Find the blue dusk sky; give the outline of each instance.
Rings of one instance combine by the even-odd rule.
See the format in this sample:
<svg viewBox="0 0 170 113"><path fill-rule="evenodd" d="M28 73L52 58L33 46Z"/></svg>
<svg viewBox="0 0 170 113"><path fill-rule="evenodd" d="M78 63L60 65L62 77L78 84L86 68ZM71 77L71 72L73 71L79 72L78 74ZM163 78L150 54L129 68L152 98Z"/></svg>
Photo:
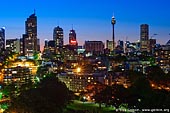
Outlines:
<svg viewBox="0 0 170 113"><path fill-rule="evenodd" d="M158 43L165 44L170 38L170 0L1 0L0 26L6 28L6 39L16 38L20 38L25 32L25 21L33 12L35 8L38 22L38 37L41 41L42 48L44 44L44 39L52 39L54 27L59 26L63 28L64 32L64 43L68 45L68 38L69 30L72 29L72 23L75 30L76 30L78 43L83 46L85 40L102 40L105 44L106 40L112 40L112 30L111 19L114 14L116 19L115 30L115 35L116 41L120 39L125 41L126 39L131 41L135 41L139 40L140 36L140 24L148 24L149 26L150 38L154 33L159 34L153 37L157 39Z"/></svg>

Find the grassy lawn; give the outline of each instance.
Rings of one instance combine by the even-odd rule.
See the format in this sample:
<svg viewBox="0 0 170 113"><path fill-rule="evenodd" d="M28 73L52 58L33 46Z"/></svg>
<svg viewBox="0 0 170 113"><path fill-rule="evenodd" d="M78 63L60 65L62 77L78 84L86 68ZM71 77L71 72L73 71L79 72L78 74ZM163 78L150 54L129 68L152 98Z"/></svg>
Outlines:
<svg viewBox="0 0 170 113"><path fill-rule="evenodd" d="M99 105L100 104L96 104L91 102L85 102L74 100L72 104L71 102L67 107L67 108L66 112L69 113L74 113L72 112L77 113L113 113L114 107L106 107L103 105L102 105L100 110Z"/></svg>

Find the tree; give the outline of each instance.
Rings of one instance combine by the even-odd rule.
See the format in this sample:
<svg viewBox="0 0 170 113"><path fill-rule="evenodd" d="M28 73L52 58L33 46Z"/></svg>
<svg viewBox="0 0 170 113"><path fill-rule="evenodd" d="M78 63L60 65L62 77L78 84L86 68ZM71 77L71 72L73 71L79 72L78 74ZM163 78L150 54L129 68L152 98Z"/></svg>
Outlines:
<svg viewBox="0 0 170 113"><path fill-rule="evenodd" d="M31 113L62 113L64 108L68 102L70 98L69 97L69 91L64 83L60 82L55 76L49 76L51 77L47 77L44 79L42 81L37 87L38 88L32 88L28 90L21 92L20 96L12 100L12 103L10 107L10 108L5 112L10 113L14 111L20 113L28 112Z"/></svg>
<svg viewBox="0 0 170 113"><path fill-rule="evenodd" d="M126 103L127 99L127 95L128 95L127 89L122 86L124 85L119 85L115 84L117 85L112 86L113 91L112 98L112 105L116 106L114 107L119 107L121 104Z"/></svg>
<svg viewBox="0 0 170 113"><path fill-rule="evenodd" d="M163 80L165 76L165 74L163 70L158 66L149 66L151 67L147 67L146 69L147 75L148 73L148 78L151 80L156 81L154 82L159 83L161 79L162 80Z"/></svg>
<svg viewBox="0 0 170 113"><path fill-rule="evenodd" d="M101 104L104 103L107 105L110 104L112 97L112 87L110 86L108 86L100 92L96 93L96 96L95 94L94 98L97 103L99 103L99 107L101 108Z"/></svg>

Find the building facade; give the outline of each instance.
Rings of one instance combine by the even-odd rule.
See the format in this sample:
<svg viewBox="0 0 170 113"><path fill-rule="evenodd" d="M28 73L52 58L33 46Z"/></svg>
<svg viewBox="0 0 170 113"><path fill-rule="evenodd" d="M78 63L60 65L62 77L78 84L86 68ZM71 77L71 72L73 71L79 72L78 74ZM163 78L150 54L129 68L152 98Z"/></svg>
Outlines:
<svg viewBox="0 0 170 113"><path fill-rule="evenodd" d="M53 33L53 40L57 41L56 42L56 47L58 48L62 48L64 43L63 38L64 33L63 35L63 29L58 26L54 28Z"/></svg>
<svg viewBox="0 0 170 113"><path fill-rule="evenodd" d="M113 41L106 40L106 49L107 47L110 51L113 50Z"/></svg>
<svg viewBox="0 0 170 113"><path fill-rule="evenodd" d="M140 27L140 48L141 52L145 51L149 51L149 25L145 24L142 24Z"/></svg>
<svg viewBox="0 0 170 113"><path fill-rule="evenodd" d="M70 30L69 37L69 45L73 47L75 49L77 49L78 45L76 37L76 33L75 30L71 29L73 30Z"/></svg>
<svg viewBox="0 0 170 113"><path fill-rule="evenodd" d="M104 43L101 41L85 41L85 46L84 44L85 51L86 53L90 53L89 52L93 54L102 54L104 51Z"/></svg>
<svg viewBox="0 0 170 113"><path fill-rule="evenodd" d="M18 67L5 68L4 71L4 77L3 81L5 85L6 84L7 85L12 83L18 86L20 86L27 83L30 83L28 82L33 80L33 76L30 71L29 68L23 67L18 66Z"/></svg>
<svg viewBox="0 0 170 113"><path fill-rule="evenodd" d="M0 28L0 52L2 53L3 50L5 50L5 28Z"/></svg>
<svg viewBox="0 0 170 113"><path fill-rule="evenodd" d="M24 55L27 56L33 56L33 55L36 51L37 53L39 49L40 50L38 43L37 34L37 15L36 17L35 13L31 15L30 15L25 22L25 34L23 36L23 41L24 45L23 43L24 47L23 49L24 51Z"/></svg>
<svg viewBox="0 0 170 113"><path fill-rule="evenodd" d="M6 50L10 51L11 52L20 53L20 40L18 39L7 39L6 42Z"/></svg>
<svg viewBox="0 0 170 113"><path fill-rule="evenodd" d="M149 39L149 50L153 55L154 53L154 48L156 44L156 39Z"/></svg>

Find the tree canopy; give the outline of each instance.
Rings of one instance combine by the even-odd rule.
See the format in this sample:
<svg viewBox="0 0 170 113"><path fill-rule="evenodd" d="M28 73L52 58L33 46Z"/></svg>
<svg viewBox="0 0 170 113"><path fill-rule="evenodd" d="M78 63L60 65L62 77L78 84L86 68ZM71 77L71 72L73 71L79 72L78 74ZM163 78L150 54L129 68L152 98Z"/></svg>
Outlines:
<svg viewBox="0 0 170 113"><path fill-rule="evenodd" d="M51 77L46 77L41 83L37 85L37 88L32 88L28 90L21 92L20 96L12 100L12 103L8 110L5 112L9 113L13 112L22 113L26 112L33 113L62 113L64 108L69 100L69 91L64 83L60 82L55 76L49 76Z"/></svg>

